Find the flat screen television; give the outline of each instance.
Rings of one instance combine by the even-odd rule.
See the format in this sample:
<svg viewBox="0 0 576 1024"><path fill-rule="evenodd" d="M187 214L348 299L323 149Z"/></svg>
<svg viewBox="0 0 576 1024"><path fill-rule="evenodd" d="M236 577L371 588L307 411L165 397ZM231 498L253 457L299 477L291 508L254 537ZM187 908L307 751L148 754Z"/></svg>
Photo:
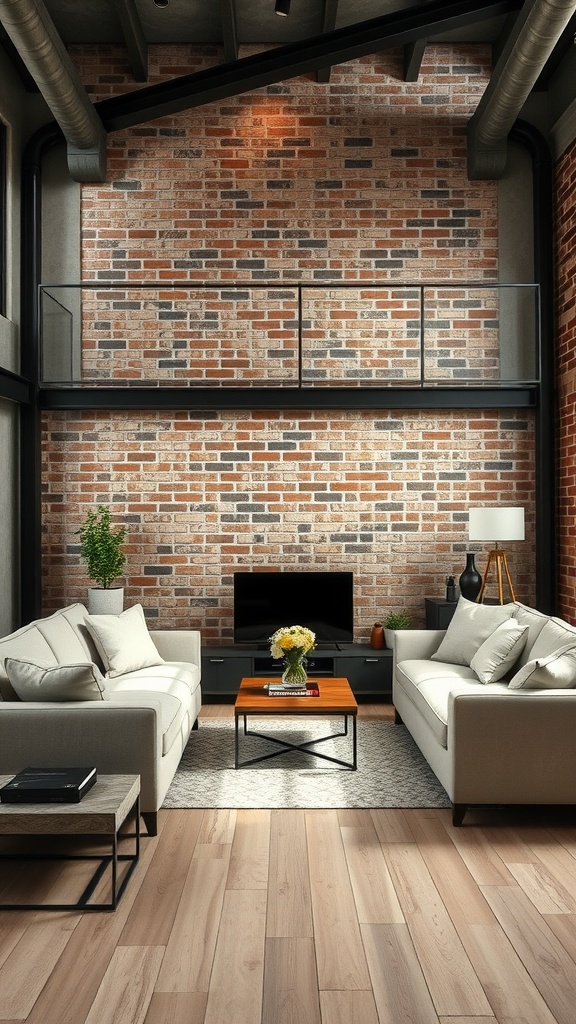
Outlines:
<svg viewBox="0 0 576 1024"><path fill-rule="evenodd" d="M269 638L278 628L297 624L309 627L316 635L317 645L353 642L353 573L349 571L285 571L257 572L247 571L234 573L233 583L234 591L233 618L235 644L268 645Z"/></svg>

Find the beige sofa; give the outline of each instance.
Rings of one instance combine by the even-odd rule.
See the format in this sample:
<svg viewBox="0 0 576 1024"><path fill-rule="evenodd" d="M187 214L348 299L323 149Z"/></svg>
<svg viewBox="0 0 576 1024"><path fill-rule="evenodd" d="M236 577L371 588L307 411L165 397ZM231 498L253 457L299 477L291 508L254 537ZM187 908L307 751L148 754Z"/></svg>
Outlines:
<svg viewBox="0 0 576 1024"><path fill-rule="evenodd" d="M460 825L470 805L576 804L576 628L560 619L548 616L517 602L502 606L476 605L461 597L448 630L404 630L395 633L393 680L393 699L396 721L403 722L451 799L454 825Z"/></svg>
<svg viewBox="0 0 576 1024"><path fill-rule="evenodd" d="M141 778L141 809L149 834L156 834L157 812L163 801L192 730L196 726L201 703L201 635L194 630L147 631L139 605L129 610L116 620L123 631L126 651L132 643L132 667L122 651L100 645L100 638L109 639L104 626L116 626L115 616L96 616L102 626L101 635L89 633L90 618L84 605L76 604L31 623L0 641L0 774L12 774L26 767L96 766L97 772L139 774ZM67 689L68 680L61 666L74 666L74 674L86 688L89 699L69 699L83 690ZM26 697L19 700L8 677L7 667L13 675L18 670L19 687ZM57 699L51 699L54 680Z"/></svg>

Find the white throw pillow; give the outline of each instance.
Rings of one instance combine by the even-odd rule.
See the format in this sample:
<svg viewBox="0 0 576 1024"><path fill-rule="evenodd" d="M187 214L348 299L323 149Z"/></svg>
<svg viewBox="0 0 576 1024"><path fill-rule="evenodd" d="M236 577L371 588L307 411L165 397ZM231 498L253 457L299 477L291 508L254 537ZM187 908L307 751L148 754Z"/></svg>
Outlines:
<svg viewBox="0 0 576 1024"><path fill-rule="evenodd" d="M469 601L461 596L445 635L436 653L431 656L433 660L454 664L470 666L472 659L481 645L501 623L510 619L515 611L514 604L502 605L484 605Z"/></svg>
<svg viewBox="0 0 576 1024"><path fill-rule="evenodd" d="M471 661L470 667L476 674L481 682L487 684L495 682L502 678L517 660L526 643L528 632L528 626L522 626L514 621L501 623L491 635L481 645Z"/></svg>
<svg viewBox="0 0 576 1024"><path fill-rule="evenodd" d="M512 678L509 683L509 689L563 689L576 687L576 645L562 649L542 658L534 659L526 663Z"/></svg>
<svg viewBox="0 0 576 1024"><path fill-rule="evenodd" d="M162 664L164 660L158 652L148 631L142 606L138 603L119 615L87 615L86 625L95 642L108 675L114 677L145 668Z"/></svg>
<svg viewBox="0 0 576 1024"><path fill-rule="evenodd" d="M11 684L18 698L22 701L51 702L98 700L105 700L105 681L98 667L92 663L64 664L52 667L40 666L20 659L6 658L5 669Z"/></svg>

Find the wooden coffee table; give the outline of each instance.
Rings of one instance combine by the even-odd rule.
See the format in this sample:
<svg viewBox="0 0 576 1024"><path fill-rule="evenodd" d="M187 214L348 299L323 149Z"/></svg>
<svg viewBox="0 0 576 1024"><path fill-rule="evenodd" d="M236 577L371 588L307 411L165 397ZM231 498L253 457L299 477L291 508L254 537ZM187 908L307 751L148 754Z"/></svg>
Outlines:
<svg viewBox="0 0 576 1024"><path fill-rule="evenodd" d="M347 679L326 677L309 681L319 687L319 697L276 696L270 697L264 684L278 682L278 678L244 677L241 682L235 705L235 769L243 768L278 756L287 750L298 750L355 771L357 767L357 716L358 706ZM343 720L343 730L297 744L277 736L248 729L248 716L269 717L325 717L341 716ZM264 755L240 761L240 736L239 725L243 718L243 735L260 737L278 745L280 749ZM352 723L351 736L352 755L350 761L343 760L311 748L317 744L339 737L349 735L349 719Z"/></svg>

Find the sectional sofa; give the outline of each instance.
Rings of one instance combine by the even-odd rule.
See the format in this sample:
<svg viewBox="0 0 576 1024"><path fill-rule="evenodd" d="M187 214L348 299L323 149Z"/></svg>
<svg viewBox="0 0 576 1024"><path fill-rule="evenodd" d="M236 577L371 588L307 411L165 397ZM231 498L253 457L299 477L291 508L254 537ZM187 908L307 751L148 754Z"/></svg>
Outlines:
<svg viewBox="0 0 576 1024"><path fill-rule="evenodd" d="M136 605L117 616L106 615L90 616L82 604L73 604L48 617L35 620L0 641L0 774L12 774L26 767L95 766L100 774L124 773L141 775L141 812L149 834L156 834L157 816L192 729L196 727L201 703L201 636L197 630L148 631L141 606Z"/></svg>
<svg viewBox="0 0 576 1024"><path fill-rule="evenodd" d="M517 602L501 606L479 605L461 598L447 630L404 630L395 632L393 676L393 700L396 721L404 723L452 801L453 824L459 826L471 805L576 804L576 627Z"/></svg>

